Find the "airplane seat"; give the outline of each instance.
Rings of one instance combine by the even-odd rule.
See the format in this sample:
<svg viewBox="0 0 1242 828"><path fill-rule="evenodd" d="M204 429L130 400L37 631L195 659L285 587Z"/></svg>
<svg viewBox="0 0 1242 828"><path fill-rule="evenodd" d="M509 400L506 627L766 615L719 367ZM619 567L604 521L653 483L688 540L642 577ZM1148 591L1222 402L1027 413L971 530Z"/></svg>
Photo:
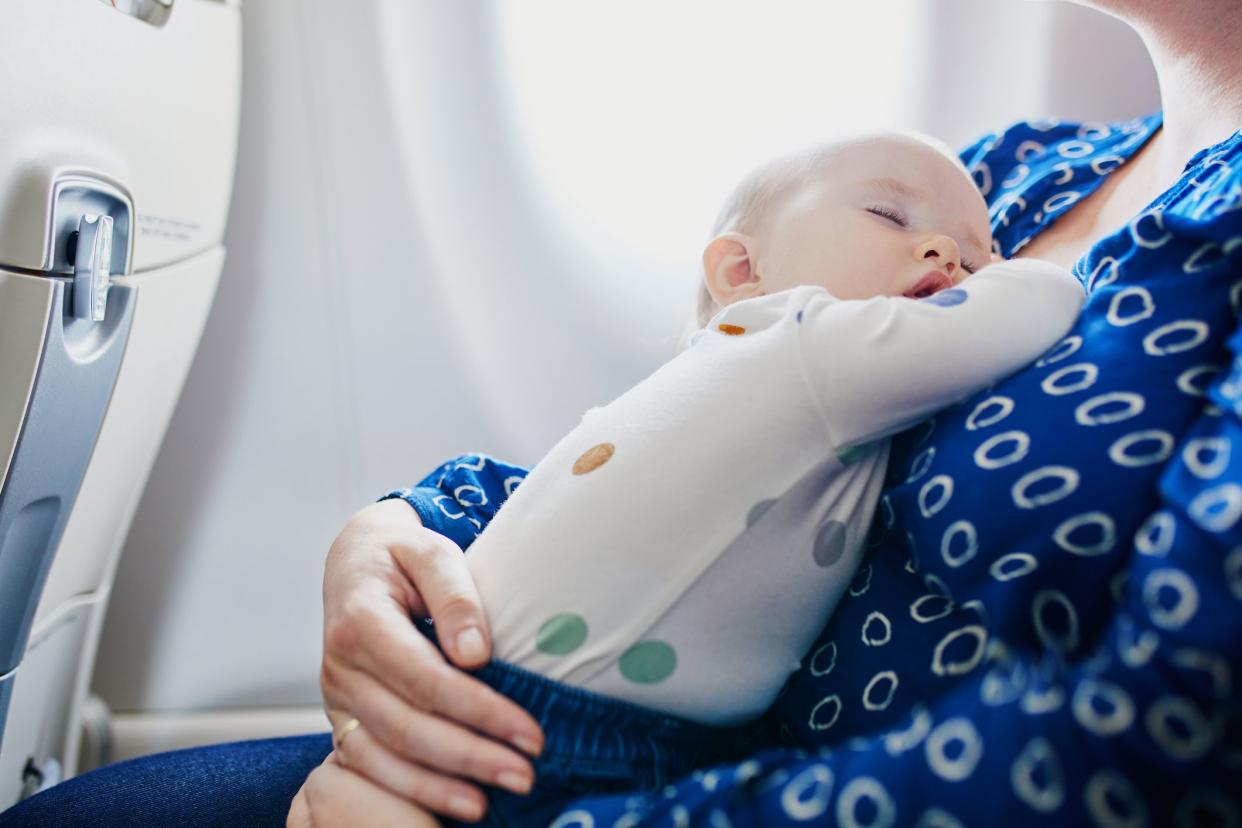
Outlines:
<svg viewBox="0 0 1242 828"><path fill-rule="evenodd" d="M199 340L224 260L222 242L235 162L240 99L241 0L15 0L0 10L0 109L6 116L0 145L0 809L75 772L79 738L78 716L87 693L105 609L121 548Z"/></svg>

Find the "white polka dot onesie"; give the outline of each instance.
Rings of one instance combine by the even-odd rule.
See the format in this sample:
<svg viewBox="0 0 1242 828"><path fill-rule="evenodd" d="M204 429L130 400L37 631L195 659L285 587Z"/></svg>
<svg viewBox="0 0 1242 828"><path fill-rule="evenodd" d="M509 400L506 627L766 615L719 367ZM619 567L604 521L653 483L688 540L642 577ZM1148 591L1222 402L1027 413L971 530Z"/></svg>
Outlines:
<svg viewBox="0 0 1242 828"><path fill-rule="evenodd" d="M607 406L593 409L537 465L470 549L466 561L478 586L494 637L494 656L559 681L712 725L734 726L766 711L837 604L857 566L885 473L889 437L1034 360L1068 331L1083 302L1083 290L1072 274L1047 262L1019 259L990 265L958 286L919 301L895 296L842 302L818 287L801 287L732 304L695 335L686 350Z"/></svg>

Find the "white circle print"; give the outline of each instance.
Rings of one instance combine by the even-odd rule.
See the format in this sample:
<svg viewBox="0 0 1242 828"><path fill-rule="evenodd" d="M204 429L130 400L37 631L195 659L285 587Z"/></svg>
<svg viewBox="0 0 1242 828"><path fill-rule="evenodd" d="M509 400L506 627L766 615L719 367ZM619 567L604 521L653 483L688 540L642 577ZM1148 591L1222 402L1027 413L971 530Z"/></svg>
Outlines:
<svg viewBox="0 0 1242 828"><path fill-rule="evenodd" d="M1175 630L1183 627L1196 615L1199 604L1199 593L1194 581L1181 570L1170 568L1151 570L1142 583L1142 599L1152 623L1166 630ZM1172 599L1172 603L1168 603L1162 596Z"/></svg>
<svg viewBox="0 0 1242 828"><path fill-rule="evenodd" d="M1011 783L1018 798L1034 810L1042 814L1054 813L1063 804L1065 793L1064 777L1060 761L1051 742L1042 737L1034 737L1023 749L1015 759L1011 768Z"/></svg>
<svg viewBox="0 0 1242 828"><path fill-rule="evenodd" d="M1061 368L1049 374L1041 383L1041 389L1047 394L1053 396L1061 396L1084 390L1092 386L1098 377L1098 366L1092 363L1077 363Z"/></svg>
<svg viewBox="0 0 1242 828"><path fill-rule="evenodd" d="M821 731L831 728L838 720L842 707L842 703L838 695L834 694L821 699L815 706L810 713L808 724L811 729Z"/></svg>
<svg viewBox="0 0 1242 828"><path fill-rule="evenodd" d="M1142 287L1136 286L1130 286L1117 291L1110 302L1106 317L1109 323L1116 327L1124 327L1150 318L1156 311L1155 303L1149 291Z"/></svg>
<svg viewBox="0 0 1242 828"><path fill-rule="evenodd" d="M1072 335L1060 341L1034 364L1038 369L1061 361L1076 353L1082 346L1082 336ZM1010 410L1012 410L1012 400L1010 400Z"/></svg>
<svg viewBox="0 0 1242 828"><path fill-rule="evenodd" d="M883 646L892 639L892 624L882 612L874 611L867 616L862 626L861 639L866 646L873 647Z"/></svg>
<svg viewBox="0 0 1242 828"><path fill-rule="evenodd" d="M1163 462L1171 455L1175 444L1173 436L1166 431L1158 429L1146 429L1133 432L1118 439L1110 447L1108 451L1109 458L1118 465L1130 468L1136 468Z"/></svg>
<svg viewBox="0 0 1242 828"><path fill-rule="evenodd" d="M1084 798L1088 813L1100 828L1146 828L1149 824L1146 804L1129 780L1116 770L1106 768L1096 773L1086 784Z"/></svg>
<svg viewBox="0 0 1242 828"><path fill-rule="evenodd" d="M1161 209L1157 208L1134 217L1128 226L1129 231L1136 244L1143 248L1154 249L1161 247L1171 239L1173 234L1165 229Z"/></svg>
<svg viewBox="0 0 1242 828"><path fill-rule="evenodd" d="M1188 511L1192 519L1206 530L1213 532L1221 532L1232 528L1242 514L1242 485L1229 481L1198 493L1190 503Z"/></svg>
<svg viewBox="0 0 1242 828"><path fill-rule="evenodd" d="M1071 709L1075 717L1084 728L1094 734L1103 737L1115 735L1129 728L1134 718L1134 705L1129 695L1117 685L1097 678L1085 678L1076 686L1071 702Z"/></svg>
<svg viewBox="0 0 1242 828"><path fill-rule="evenodd" d="M482 488L471 485L463 485L456 488L453 493L453 497L463 506L476 506L485 505L489 502ZM478 498L468 497L466 494L469 493Z"/></svg>
<svg viewBox="0 0 1242 828"><path fill-rule="evenodd" d="M1045 213L1050 215L1055 212L1077 202L1081 197L1081 193L1073 190L1068 190L1057 193L1045 200L1043 207Z"/></svg>
<svg viewBox="0 0 1242 828"><path fill-rule="evenodd" d="M924 744L925 756L930 769L939 777L951 782L961 781L971 776L983 754L983 742L974 725L965 717L955 717L946 720L932 730ZM949 744L957 744L957 750L949 751Z"/></svg>
<svg viewBox="0 0 1242 828"><path fill-rule="evenodd" d="M1120 263L1114 257L1103 257L1097 264L1088 278L1087 283L1089 292L1113 283L1120 277Z"/></svg>
<svg viewBox="0 0 1242 828"><path fill-rule="evenodd" d="M873 777L861 776L849 781L842 789L837 802L837 822L843 828L888 828L894 824L896 817L896 805L892 797L880 782ZM863 800L871 804L871 819L865 823L858 820L858 806Z"/></svg>
<svg viewBox="0 0 1242 828"><path fill-rule="evenodd" d="M890 669L874 675L863 690L862 699L864 708L870 711L886 710L891 703L899 683L899 679L896 673Z"/></svg>
<svg viewBox="0 0 1242 828"><path fill-rule="evenodd" d="M949 633L937 643L933 653L932 672L937 676L966 674L977 666L985 653L988 637L985 627L978 625L969 625ZM972 638L975 646L969 655L956 661L946 661L946 652L950 645L962 638Z"/></svg>
<svg viewBox="0 0 1242 828"><path fill-rule="evenodd" d="M931 730L932 718L923 705L916 705L912 708L913 712L910 723L906 728L889 732L884 737L883 742L885 750L890 756L897 756L918 746Z"/></svg>
<svg viewBox="0 0 1242 828"><path fill-rule="evenodd" d="M1089 557L1105 554L1113 548L1116 538L1115 524L1111 517L1102 512L1092 511L1068 518L1056 527L1053 533L1053 541L1061 548L1078 556Z"/></svg>
<svg viewBox="0 0 1242 828"><path fill-rule="evenodd" d="M785 785L780 799L783 810L788 817L796 821L804 821L817 818L827 811L833 788L834 780L832 770L823 764L813 764L799 773Z"/></svg>
<svg viewBox="0 0 1242 828"><path fill-rule="evenodd" d="M1079 473L1074 469L1063 466L1047 466L1027 473L1016 481L1011 490L1012 499L1019 508L1032 509L1059 501L1070 495L1077 489L1079 482ZM1060 482L1050 488L1043 484L1051 479ZM1039 492L1031 492L1036 486L1041 487Z"/></svg>
<svg viewBox="0 0 1242 828"><path fill-rule="evenodd" d="M830 673L836 664L837 654L837 647L834 641L830 641L817 649L810 660L809 669L812 676L819 677Z"/></svg>
<svg viewBox="0 0 1242 828"><path fill-rule="evenodd" d="M910 606L910 616L919 623L929 623L949 615L954 609L954 602L943 594L935 593L931 593L918 597ZM923 606L932 603L932 608L926 610Z"/></svg>
<svg viewBox="0 0 1242 828"><path fill-rule="evenodd" d="M1188 368L1176 377L1176 385L1179 390L1189 395L1201 397L1206 396L1208 386L1217 373L1221 370L1221 366L1214 364L1202 364Z"/></svg>
<svg viewBox="0 0 1242 828"><path fill-rule="evenodd" d="M966 430L972 431L990 426L1006 418L1014 409L1014 400L1005 396L997 395L988 398L977 404L965 421Z"/></svg>
<svg viewBox="0 0 1242 828"><path fill-rule="evenodd" d="M947 528L942 537L941 546L942 557L947 565L954 568L960 567L968 561L974 558L978 551L978 541L976 529L970 521L964 519L956 521Z"/></svg>
<svg viewBox="0 0 1242 828"><path fill-rule="evenodd" d="M1048 589L1036 594L1032 607L1032 616L1038 638L1048 649L1058 652L1072 652L1079 644L1079 629L1077 612L1067 596L1058 590ZM1064 623L1058 625L1053 623L1057 609L1064 615ZM1062 629L1056 629L1059 625Z"/></svg>
<svg viewBox="0 0 1242 828"><path fill-rule="evenodd" d="M954 487L952 478L947 475L940 474L933 477L920 489L918 500L920 511L924 518L930 518L942 510L952 496ZM929 497L936 491L936 496L934 500Z"/></svg>
<svg viewBox="0 0 1242 828"><path fill-rule="evenodd" d="M1193 703L1183 697L1170 695L1159 698L1151 704L1145 717L1145 723L1149 734L1171 759L1184 762L1193 761L1202 757L1212 746L1215 740L1214 728Z"/></svg>
<svg viewBox="0 0 1242 828"><path fill-rule="evenodd" d="M1158 510L1150 515L1136 531L1135 538L1135 548L1140 554L1153 557L1164 557L1171 548L1176 531L1176 522L1174 516L1166 510Z"/></svg>
<svg viewBox="0 0 1242 828"><path fill-rule="evenodd" d="M589 811L578 809L561 814L548 828L592 828L595 824L594 817Z"/></svg>
<svg viewBox="0 0 1242 828"><path fill-rule="evenodd" d="M1029 554L1020 552L1013 552L997 558L989 567L989 574L998 581L1009 581L1024 576L1038 568L1037 558Z"/></svg>
<svg viewBox="0 0 1242 828"><path fill-rule="evenodd" d="M1199 320L1180 320L1160 326L1143 338L1143 346L1146 353L1153 356L1164 356L1184 352L1200 345L1208 338L1210 331L1207 324Z"/></svg>
<svg viewBox="0 0 1242 828"><path fill-rule="evenodd" d="M1228 438L1216 436L1196 437L1188 441L1180 454L1190 473L1203 480L1212 480L1221 475L1228 466L1231 455L1231 443Z"/></svg>
<svg viewBox="0 0 1242 828"><path fill-rule="evenodd" d="M1030 174L1030 167L1025 164L1017 164L1010 173L1001 183L1002 187L1006 189L1010 189L1021 183Z"/></svg>
<svg viewBox="0 0 1242 828"><path fill-rule="evenodd" d="M1075 419L1078 424L1091 427L1124 421L1140 414L1145 409L1145 400L1141 395L1130 392L1108 392L1091 398L1080 404L1075 410Z"/></svg>
<svg viewBox="0 0 1242 828"><path fill-rule="evenodd" d="M936 452L935 446L927 448L917 456L911 464L909 473L906 479L906 483L912 483L923 477L930 468Z"/></svg>
<svg viewBox="0 0 1242 828"><path fill-rule="evenodd" d="M986 470L996 470L1020 461L1028 454L1030 445L1029 435L1024 432L1015 430L999 433L989 438L979 445L974 453L974 461L979 468ZM994 451L999 448L1003 451Z"/></svg>
<svg viewBox="0 0 1242 828"><path fill-rule="evenodd" d="M1071 159L1081 158L1092 154L1095 150L1095 146L1088 141L1080 140L1068 140L1061 143L1057 146L1057 152L1063 157Z"/></svg>

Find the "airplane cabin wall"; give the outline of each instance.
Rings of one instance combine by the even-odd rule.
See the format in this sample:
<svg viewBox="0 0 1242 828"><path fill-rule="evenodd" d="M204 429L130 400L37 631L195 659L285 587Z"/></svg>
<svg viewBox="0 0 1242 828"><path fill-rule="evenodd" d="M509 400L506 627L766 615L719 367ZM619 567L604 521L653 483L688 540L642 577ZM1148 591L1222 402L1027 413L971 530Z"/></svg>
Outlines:
<svg viewBox="0 0 1242 828"><path fill-rule="evenodd" d="M245 3L243 111L237 177L226 240L228 257L205 335L130 533L105 626L93 687L115 711L176 711L318 704L322 562L329 544L350 514L388 489L411 484L446 457L476 450L531 464L589 407L613 397L668 356L694 286L679 273L644 273L624 251L595 249L556 226L557 209L524 162L522 137L498 77L493 4L402 0L354 2L265 0ZM937 133L955 145L1016 118L1055 115L1104 119L1141 115L1156 106L1155 81L1134 33L1100 15L1068 5L989 0L938 0L920 3L909 125ZM823 79L806 78L808 101L823 93Z"/></svg>

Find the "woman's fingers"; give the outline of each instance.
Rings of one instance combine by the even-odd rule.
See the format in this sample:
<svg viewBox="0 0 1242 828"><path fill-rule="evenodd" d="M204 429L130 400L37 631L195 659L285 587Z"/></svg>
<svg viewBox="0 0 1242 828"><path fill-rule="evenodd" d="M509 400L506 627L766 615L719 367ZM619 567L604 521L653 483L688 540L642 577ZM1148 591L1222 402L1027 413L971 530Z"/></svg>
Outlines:
<svg viewBox="0 0 1242 828"><path fill-rule="evenodd" d="M403 761L374 739L364 727L352 731L340 744L335 754L339 762L404 799L420 805L432 811L468 821L478 820L487 809L486 797L479 789L453 777L436 773L426 768Z"/></svg>
<svg viewBox="0 0 1242 828"><path fill-rule="evenodd" d="M372 739L382 744L396 756L436 771L525 793L533 777L533 768L525 758L501 744L441 717L412 707L380 686L372 676L353 672L345 679L347 686L342 688L342 695L352 700L351 715L357 717ZM468 678L455 673L452 668L442 667L441 671L451 674L444 680Z"/></svg>
<svg viewBox="0 0 1242 828"><path fill-rule="evenodd" d="M441 824L425 810L372 783L338 763L331 756L309 775L302 791L309 820L295 828L425 828L435 828Z"/></svg>
<svg viewBox="0 0 1242 828"><path fill-rule="evenodd" d="M484 665L491 656L491 641L481 600L460 549L448 538L428 530L424 531L407 542L394 543L390 548L397 562L404 571L427 606L428 613L435 623L438 637L453 663L462 668L474 668Z"/></svg>
<svg viewBox="0 0 1242 828"><path fill-rule="evenodd" d="M355 716L362 724L348 736L351 766L360 774L399 794L430 796L426 780L458 777L455 790L483 796L470 782L475 780L519 792L527 791L534 774L527 759L503 742L535 756L542 750L543 734L535 720L520 706L446 662L443 652L417 631L410 617L432 616L438 636L456 663L467 667L485 664L491 651L483 609L461 551L452 541L423 527L407 504L394 501L371 505L354 516L334 542L324 568L325 649L321 677L326 709L336 728ZM465 627L477 631L481 647L472 653L455 646L456 637ZM318 828L318 812L310 806L313 828Z"/></svg>
<svg viewBox="0 0 1242 828"><path fill-rule="evenodd" d="M367 674L416 709L435 714L513 745L531 755L538 755L542 745L542 730L525 709L475 678L448 666L439 650L417 631L396 605L376 601L364 622L368 631L359 635L357 645L348 649L353 659L351 666ZM325 658L325 670L336 666ZM325 674L325 686L330 683Z"/></svg>

